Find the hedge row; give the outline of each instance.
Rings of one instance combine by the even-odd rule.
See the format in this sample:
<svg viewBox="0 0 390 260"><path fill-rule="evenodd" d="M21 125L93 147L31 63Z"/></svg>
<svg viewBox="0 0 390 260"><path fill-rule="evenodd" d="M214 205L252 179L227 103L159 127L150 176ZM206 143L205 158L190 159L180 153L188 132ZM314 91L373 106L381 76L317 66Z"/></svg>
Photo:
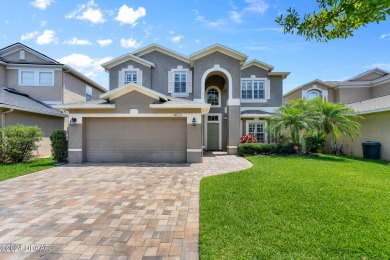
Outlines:
<svg viewBox="0 0 390 260"><path fill-rule="evenodd" d="M274 144L252 143L243 143L238 145L238 154L242 156L246 155L265 154L295 154L296 152L294 148L295 144L296 143L280 144Z"/></svg>

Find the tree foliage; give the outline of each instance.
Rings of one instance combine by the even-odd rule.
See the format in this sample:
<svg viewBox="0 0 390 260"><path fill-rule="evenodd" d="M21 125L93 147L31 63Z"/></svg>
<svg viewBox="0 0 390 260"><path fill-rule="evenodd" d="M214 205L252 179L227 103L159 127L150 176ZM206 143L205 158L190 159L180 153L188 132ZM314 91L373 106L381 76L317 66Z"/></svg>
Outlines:
<svg viewBox="0 0 390 260"><path fill-rule="evenodd" d="M390 13L390 0L316 0L320 9L309 14L304 14L303 19L296 9L292 7L288 8L286 16L280 15L275 21L284 28L284 33L297 34L303 36L308 40L315 39L318 41L323 42L338 38L346 38L353 35L354 31L361 27L374 22L378 23L385 20Z"/></svg>
<svg viewBox="0 0 390 260"><path fill-rule="evenodd" d="M66 162L68 158L68 143L67 134L66 130L58 129L53 131L52 135L50 137L51 142L52 152L53 159L57 161L58 162Z"/></svg>

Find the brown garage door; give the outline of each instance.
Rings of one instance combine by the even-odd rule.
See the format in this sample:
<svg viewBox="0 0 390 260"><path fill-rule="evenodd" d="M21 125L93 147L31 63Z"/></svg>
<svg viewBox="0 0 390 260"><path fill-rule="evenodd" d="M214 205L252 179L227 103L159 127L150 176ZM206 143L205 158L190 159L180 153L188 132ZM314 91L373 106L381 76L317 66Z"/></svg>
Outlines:
<svg viewBox="0 0 390 260"><path fill-rule="evenodd" d="M186 120L182 118L181 119L139 118L130 119L126 118L92 118L86 120L86 160L90 162L186 162Z"/></svg>

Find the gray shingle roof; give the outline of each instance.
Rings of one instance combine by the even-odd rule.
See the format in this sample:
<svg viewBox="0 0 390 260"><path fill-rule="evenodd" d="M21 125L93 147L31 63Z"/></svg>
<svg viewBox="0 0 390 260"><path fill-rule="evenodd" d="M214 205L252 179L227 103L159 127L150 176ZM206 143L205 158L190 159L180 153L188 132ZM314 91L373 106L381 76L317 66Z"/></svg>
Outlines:
<svg viewBox="0 0 390 260"><path fill-rule="evenodd" d="M46 104L35 99L24 93L16 91L15 89L4 87L0 87L0 107L3 107L13 109L30 112L55 116L62 117L66 117L67 115L58 110L55 109Z"/></svg>
<svg viewBox="0 0 390 260"><path fill-rule="evenodd" d="M355 109L359 112L364 114L366 113L370 113L384 111L390 110L390 95L386 95L386 96L379 97L371 99L353 103L347 105Z"/></svg>
<svg viewBox="0 0 390 260"><path fill-rule="evenodd" d="M244 110L246 111L242 111L241 114L241 115L246 114L274 114L272 113L261 110Z"/></svg>

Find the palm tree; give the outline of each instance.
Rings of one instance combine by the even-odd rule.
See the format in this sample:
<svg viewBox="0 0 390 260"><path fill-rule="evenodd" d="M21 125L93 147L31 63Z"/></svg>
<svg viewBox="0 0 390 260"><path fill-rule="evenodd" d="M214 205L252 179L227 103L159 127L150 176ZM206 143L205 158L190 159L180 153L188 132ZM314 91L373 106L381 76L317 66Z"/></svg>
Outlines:
<svg viewBox="0 0 390 260"><path fill-rule="evenodd" d="M341 103L331 103L327 102L321 98L317 98L312 100L308 102L312 108L320 117L320 123L318 129L318 131L323 133L325 139L331 134L333 137L334 144L342 134L352 139L354 135L359 135L359 131L360 125L357 121L358 119L362 119L362 117L358 115L357 111Z"/></svg>
<svg viewBox="0 0 390 260"><path fill-rule="evenodd" d="M294 142L298 144L301 138L301 133L305 130L309 131L314 129L314 128L318 127L319 117L318 113L312 110L312 109L307 101L300 99L301 100L292 101L280 107L276 112L270 119L270 128L271 132L275 132L280 133L292 139L293 143Z"/></svg>

